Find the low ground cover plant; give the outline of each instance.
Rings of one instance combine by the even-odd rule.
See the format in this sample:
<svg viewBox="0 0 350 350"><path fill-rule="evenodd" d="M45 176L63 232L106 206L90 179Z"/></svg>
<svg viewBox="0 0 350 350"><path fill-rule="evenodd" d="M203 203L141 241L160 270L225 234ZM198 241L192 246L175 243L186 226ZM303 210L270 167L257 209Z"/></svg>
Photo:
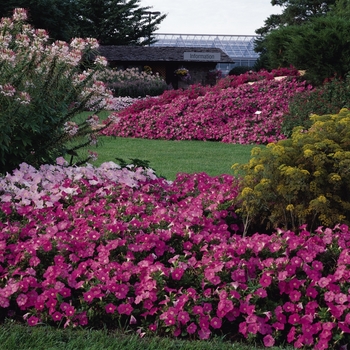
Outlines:
<svg viewBox="0 0 350 350"><path fill-rule="evenodd" d="M271 235L259 233L244 238L240 233L241 223L234 213L232 201L239 191L234 179L228 175L212 178L204 174L180 174L173 183L157 177L151 170L138 168L120 169L113 163L105 163L100 168L86 167L64 167L64 159L58 159L59 166L46 165L37 170L25 163L1 180L0 263L0 318L25 319L30 326L41 324L55 324L67 327L77 326L100 327L129 327L142 336L146 334L170 335L187 339L207 339L214 335L224 335L231 340L244 339L248 342L261 343L267 347L289 343L297 348L334 349L349 342L350 316L348 305L349 255L350 230L347 225L338 225L332 229L319 227L312 233L303 225L298 233L278 229Z"/></svg>
<svg viewBox="0 0 350 350"><path fill-rule="evenodd" d="M217 89L224 89L230 87L237 87L242 84L264 80L273 80L274 78L283 76L296 77L300 76L300 72L295 68L291 66L291 67L287 68L283 68L273 69L269 71L262 69L258 71L250 70L238 75L229 75L222 79L220 79L216 86Z"/></svg>
<svg viewBox="0 0 350 350"><path fill-rule="evenodd" d="M161 96L138 103L118 113L112 113L111 117L117 120L104 130L103 134L110 136L133 137L153 139L186 140L204 140L219 141L227 143L252 144L253 143L264 144L285 138L281 129L284 114L288 111L288 103L295 93L304 91L310 88L306 83L295 78L289 78L278 81L265 79L250 85L241 83L236 87L230 87L223 89L195 86L185 92L169 92Z"/></svg>

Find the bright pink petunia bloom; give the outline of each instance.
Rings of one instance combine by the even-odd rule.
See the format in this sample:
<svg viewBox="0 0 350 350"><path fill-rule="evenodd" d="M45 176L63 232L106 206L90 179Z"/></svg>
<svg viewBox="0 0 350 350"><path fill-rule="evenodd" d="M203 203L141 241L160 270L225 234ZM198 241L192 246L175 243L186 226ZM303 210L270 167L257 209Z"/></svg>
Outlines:
<svg viewBox="0 0 350 350"><path fill-rule="evenodd" d="M190 318L188 312L184 311L180 311L177 316L177 320L182 324L184 325L185 324L189 322L190 320Z"/></svg>
<svg viewBox="0 0 350 350"><path fill-rule="evenodd" d="M209 339L211 333L209 329L205 328L202 328L198 331L198 335L201 340L205 340Z"/></svg>
<svg viewBox="0 0 350 350"><path fill-rule="evenodd" d="M28 318L27 321L27 322L29 326L33 326L37 325L38 321L39 323L39 318L35 316L32 316Z"/></svg>
<svg viewBox="0 0 350 350"><path fill-rule="evenodd" d="M270 286L270 285L272 281L272 280L271 276L265 273L264 273L260 279L259 280L260 285L265 288L269 286Z"/></svg>
<svg viewBox="0 0 350 350"><path fill-rule="evenodd" d="M110 303L106 305L105 308L106 313L108 313L113 314L117 308L114 304Z"/></svg>
<svg viewBox="0 0 350 350"><path fill-rule="evenodd" d="M287 336L287 340L289 344L290 343L294 341L295 339L296 332L296 328L294 326L292 327L291 328Z"/></svg>
<svg viewBox="0 0 350 350"><path fill-rule="evenodd" d="M181 280L182 277L185 271L183 268L180 268L178 267L174 269L171 275L173 280Z"/></svg>
<svg viewBox="0 0 350 350"><path fill-rule="evenodd" d="M215 329L220 329L222 325L222 321L221 319L217 317L213 317L210 322L210 326Z"/></svg>
<svg viewBox="0 0 350 350"><path fill-rule="evenodd" d="M54 312L51 316L54 321L59 321L61 320L63 316L60 312L56 311L57 312Z"/></svg>
<svg viewBox="0 0 350 350"><path fill-rule="evenodd" d="M197 329L197 325L196 324L192 322L192 323L188 325L187 330L187 331L189 334L193 334L195 333Z"/></svg>
<svg viewBox="0 0 350 350"><path fill-rule="evenodd" d="M263 340L265 347L270 347L274 346L275 342L275 339L269 334L267 335L263 338Z"/></svg>

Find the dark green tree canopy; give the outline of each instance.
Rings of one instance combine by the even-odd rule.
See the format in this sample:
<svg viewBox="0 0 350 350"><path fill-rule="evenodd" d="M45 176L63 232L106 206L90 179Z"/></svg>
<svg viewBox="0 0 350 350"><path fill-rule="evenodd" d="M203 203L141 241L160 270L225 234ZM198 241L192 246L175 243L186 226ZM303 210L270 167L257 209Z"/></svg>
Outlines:
<svg viewBox="0 0 350 350"><path fill-rule="evenodd" d="M271 4L274 6L279 6L284 8L281 14L273 14L265 20L264 26L254 31L260 36L255 40L254 47L255 51L260 54L260 58L258 61L259 68L269 68L270 64L266 55L266 46L265 37L271 32L278 29L292 25L301 25L306 23L313 18L322 16L328 13L337 0L271 0Z"/></svg>
<svg viewBox="0 0 350 350"><path fill-rule="evenodd" d="M307 70L307 76L313 84L321 84L324 79L336 76L343 77L350 71L350 43L348 34L350 29L350 0L330 0L326 1L314 0L271 0L272 5L284 6L283 12L279 15L272 15L265 22L265 26L255 31L260 35L255 42L255 51L261 53L257 64L264 68L271 69L278 67L284 67L292 65L301 70Z"/></svg>
<svg viewBox="0 0 350 350"><path fill-rule="evenodd" d="M350 20L330 15L328 16L316 18L301 26L294 25L285 27L272 31L265 39L266 50L269 64L272 67L284 67L292 65L301 70L306 70L307 74L306 76L312 83L317 85L322 83L327 78L336 77L344 77L350 70L350 43L348 34L350 31Z"/></svg>
<svg viewBox="0 0 350 350"><path fill-rule="evenodd" d="M79 8L79 12L77 30L77 36L86 37L94 37L103 45L146 45L154 41L151 34L155 31L160 23L166 16L159 13L152 13L149 7L139 7L139 0L132 0L128 1L120 0L76 0Z"/></svg>
<svg viewBox="0 0 350 350"><path fill-rule="evenodd" d="M282 13L277 15L276 14L272 15L265 20L265 25L262 27L256 30L256 33L262 35L266 34L272 30L279 28L283 26L294 25L300 25L306 22L312 18L322 16L326 14L331 8L335 4L336 0L271 0L271 4L274 6L279 6L283 7Z"/></svg>
<svg viewBox="0 0 350 350"><path fill-rule="evenodd" d="M98 39L101 45L147 45L155 41L152 35L166 15L152 10L152 7L140 7L140 0L24 0L1 0L0 17L7 17L11 16L14 8L21 7L27 9L29 14L29 23L36 28L46 29L52 39L68 41L74 37L92 37Z"/></svg>
<svg viewBox="0 0 350 350"><path fill-rule="evenodd" d="M71 0L1 0L0 13L0 18L5 17L11 17L13 12L14 8L25 8L28 12L28 23L29 23L36 28L45 29L49 32L50 37L59 40L69 41L74 35L73 29L75 25L76 15L76 3Z"/></svg>

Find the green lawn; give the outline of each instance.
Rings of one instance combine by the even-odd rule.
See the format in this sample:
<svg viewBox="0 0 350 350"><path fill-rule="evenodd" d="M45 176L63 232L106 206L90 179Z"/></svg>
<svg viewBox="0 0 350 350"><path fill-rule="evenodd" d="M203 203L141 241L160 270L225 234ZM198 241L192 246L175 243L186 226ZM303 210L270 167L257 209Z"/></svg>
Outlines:
<svg viewBox="0 0 350 350"><path fill-rule="evenodd" d="M110 332L103 330L61 329L51 328L45 325L33 327L23 326L9 322L7 322L0 327L0 345L1 350L142 350L229 350L257 350L262 348L252 344L233 343L220 338L216 338L209 341L189 341L166 338L167 337L147 337L141 338L134 332L130 333L126 332L122 333ZM291 348L272 347L271 350L284 349L293 349Z"/></svg>
<svg viewBox="0 0 350 350"><path fill-rule="evenodd" d="M250 152L254 145L225 144L220 142L184 141L150 140L146 139L102 137L100 146L92 149L98 153L99 157L93 164L97 166L106 161L113 161L118 163L117 158L121 158L130 164L132 159L148 160L150 167L154 169L159 176L163 176L170 180L174 180L177 173L182 172L188 173L205 172L211 176L215 176L221 174L232 174L231 166L235 163L244 163L248 161L250 157Z"/></svg>
<svg viewBox="0 0 350 350"><path fill-rule="evenodd" d="M149 162L149 167L153 168L159 176L162 176L170 180L174 180L177 173L183 172L190 173L205 172L213 177L222 174L233 174L231 167L234 163L245 163L249 161L251 149L257 146L255 145L225 144L220 142L202 141L176 141L113 137L99 137L99 147L91 146L90 149L98 153L98 160L92 163L97 166L104 162L111 161L118 163L117 157L122 159L129 164L132 164L132 159L137 159ZM83 112L73 120L80 122L92 113L90 112ZM106 111L99 112L100 120L106 119L110 112Z"/></svg>

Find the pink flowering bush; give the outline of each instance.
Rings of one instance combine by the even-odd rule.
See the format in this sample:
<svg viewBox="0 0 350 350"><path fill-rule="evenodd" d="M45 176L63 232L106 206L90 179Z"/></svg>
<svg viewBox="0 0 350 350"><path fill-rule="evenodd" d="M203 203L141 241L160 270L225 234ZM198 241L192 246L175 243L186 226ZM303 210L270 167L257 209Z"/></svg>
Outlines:
<svg viewBox="0 0 350 350"><path fill-rule="evenodd" d="M85 149L91 145L95 145L97 141L97 131L91 128L91 123L87 120L76 123L76 116L87 110L91 110L92 114L97 113L103 109L108 109L112 103L113 95L102 81L95 79L95 74L102 69L107 62L104 57L96 56L93 62L87 67L86 58L98 48L98 40L91 38L75 38L69 43L62 41L51 42L48 34L45 30L32 28L26 21L28 12L22 8L18 8L13 11L12 18L0 18L0 173L3 174L16 168L24 162L37 166L48 163L54 163L57 157L65 155L77 156L77 149ZM80 152L81 160L84 164L90 156Z"/></svg>
<svg viewBox="0 0 350 350"><path fill-rule="evenodd" d="M283 115L288 111L288 104L295 93L304 91L311 88L296 78L288 78L278 81L271 78L259 81L253 84L239 84L235 87L228 87L224 89L194 86L185 91L167 92L156 98L151 98L135 104L117 114L117 122L113 122L103 133L110 136L132 137L154 139L187 140L206 140L245 144L264 144L286 138L282 132ZM115 118L117 113L112 113L111 118Z"/></svg>
<svg viewBox="0 0 350 350"><path fill-rule="evenodd" d="M296 77L301 76L299 72L296 68L292 67L287 68L283 68L283 67L269 71L263 69L257 72L253 71L248 71L244 73L237 76L233 75L229 75L222 79L220 79L216 85L216 89L224 89L230 87L237 87L242 84L264 80L273 80L274 78L283 76L288 77Z"/></svg>
<svg viewBox="0 0 350 350"><path fill-rule="evenodd" d="M171 334L176 337L208 339L213 335L226 335L226 339L244 339L270 347L287 341L296 348L325 349L337 349L349 342L350 326L349 298L350 260L350 229L344 225L338 225L332 229L319 227L314 233L301 226L299 233L279 230L271 235L257 233L250 237L240 235L241 223L234 213L231 200L237 196L238 187L232 176L209 177L205 174L179 174L173 183L159 178L149 169L129 167L120 169L115 163L105 163L98 167L65 167L64 159L58 159L59 165L43 165L38 171L26 164L0 180L0 318L24 319L31 327L41 323L68 326L108 327L127 326L140 333Z"/></svg>

